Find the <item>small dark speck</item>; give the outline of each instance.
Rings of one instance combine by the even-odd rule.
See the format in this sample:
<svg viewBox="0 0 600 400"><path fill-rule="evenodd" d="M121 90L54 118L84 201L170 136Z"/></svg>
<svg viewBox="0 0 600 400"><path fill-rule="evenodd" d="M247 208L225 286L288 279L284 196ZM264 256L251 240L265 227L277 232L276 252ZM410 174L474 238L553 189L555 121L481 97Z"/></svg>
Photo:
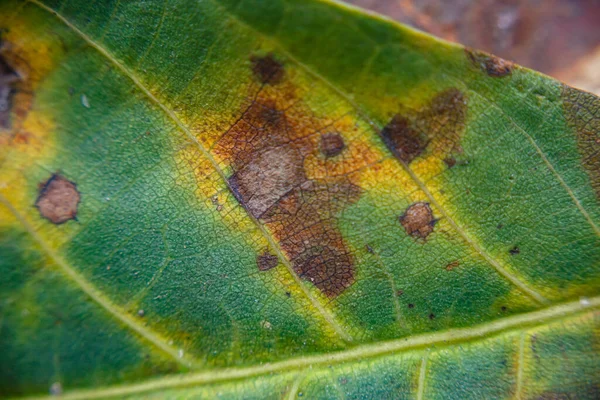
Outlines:
<svg viewBox="0 0 600 400"><path fill-rule="evenodd" d="M509 253L514 256L515 255L516 255L520 254L520 250L518 246L514 246L513 248L509 250Z"/></svg>
<svg viewBox="0 0 600 400"><path fill-rule="evenodd" d="M289 292L287 292L285 293L288 298L291 297L291 293Z"/></svg>
<svg viewBox="0 0 600 400"><path fill-rule="evenodd" d="M409 303L408 305L408 309L409 308L411 309L415 307L415 305L411 303Z"/></svg>
<svg viewBox="0 0 600 400"><path fill-rule="evenodd" d="M502 229L503 228L503 224L501 223L497 225L497 229Z"/></svg>
<svg viewBox="0 0 600 400"><path fill-rule="evenodd" d="M501 309L502 312L506 312L508 310L507 306L502 306Z"/></svg>
<svg viewBox="0 0 600 400"><path fill-rule="evenodd" d="M399 297L403 295L404 293L404 291L400 289L398 291L397 289L396 295Z"/></svg>
<svg viewBox="0 0 600 400"><path fill-rule="evenodd" d="M435 318L435 314L431 313L429 315L429 319L432 320Z"/></svg>

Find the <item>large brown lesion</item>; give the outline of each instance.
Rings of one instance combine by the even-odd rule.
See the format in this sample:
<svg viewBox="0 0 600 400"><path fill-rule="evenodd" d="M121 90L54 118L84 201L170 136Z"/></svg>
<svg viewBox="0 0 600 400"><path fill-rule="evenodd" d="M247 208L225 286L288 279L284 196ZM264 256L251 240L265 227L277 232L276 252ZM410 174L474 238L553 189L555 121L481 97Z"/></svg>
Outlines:
<svg viewBox="0 0 600 400"><path fill-rule="evenodd" d="M296 272L300 277L311 282L327 296L332 297L339 295L355 281L355 261L337 225L337 217L346 207L359 199L361 190L348 175L329 176L317 179L306 168L305 161L309 156L328 158L338 155L344 147L343 133L336 132L335 144L330 145L328 136L324 147L318 129L330 122L317 116L302 100L290 79L280 71L277 85L264 86L266 73L257 72L257 59L265 59L254 57L252 63L253 73L261 85L257 95L249 95L250 103L244 106L241 116L214 145L214 154L228 162L233 171L228 181L228 185L237 200L253 218L267 227Z"/></svg>
<svg viewBox="0 0 600 400"><path fill-rule="evenodd" d="M403 107L401 111L392 117L391 121L381 130L381 136L385 144L395 157L405 164L409 164L415 159L429 150L438 153L437 155L443 159L450 154L463 152L459 142L464 131L466 115L466 96L459 90L455 88L449 88L435 95L428 105L418 110L410 109ZM450 164L455 165L455 161Z"/></svg>
<svg viewBox="0 0 600 400"><path fill-rule="evenodd" d="M600 200L600 98L590 93L582 91L563 85L562 94L563 104L565 112L565 117L570 128L574 130L577 138L578 149L581 155L581 164L590 177L591 185L597 196Z"/></svg>

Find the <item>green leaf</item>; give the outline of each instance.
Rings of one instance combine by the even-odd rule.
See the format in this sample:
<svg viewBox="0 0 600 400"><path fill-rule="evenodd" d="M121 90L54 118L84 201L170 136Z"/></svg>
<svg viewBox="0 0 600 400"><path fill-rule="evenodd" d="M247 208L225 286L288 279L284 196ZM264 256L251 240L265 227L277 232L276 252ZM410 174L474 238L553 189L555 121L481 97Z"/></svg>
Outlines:
<svg viewBox="0 0 600 400"><path fill-rule="evenodd" d="M600 99L483 52L458 47L342 4L315 0L23 1L3 0L0 9L0 394L13 397L64 393L64 398L297 398L598 398L600 389Z"/></svg>

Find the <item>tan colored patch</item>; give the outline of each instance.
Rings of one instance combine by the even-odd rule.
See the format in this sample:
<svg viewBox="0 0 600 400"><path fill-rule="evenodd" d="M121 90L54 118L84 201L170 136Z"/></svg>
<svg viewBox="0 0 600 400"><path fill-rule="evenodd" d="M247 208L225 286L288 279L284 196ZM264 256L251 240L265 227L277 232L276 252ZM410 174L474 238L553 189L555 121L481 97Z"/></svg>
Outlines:
<svg viewBox="0 0 600 400"><path fill-rule="evenodd" d="M433 213L428 203L423 202L419 202L410 206L399 219L407 234L416 238L425 239L433 232L436 221L434 218Z"/></svg>
<svg viewBox="0 0 600 400"><path fill-rule="evenodd" d="M502 77L510 75L512 72L514 67L512 62L503 59L488 53L467 48L464 50L472 64L484 72L489 76L494 77Z"/></svg>
<svg viewBox="0 0 600 400"><path fill-rule="evenodd" d="M40 192L35 204L42 216L55 224L61 224L76 218L78 205L80 201L80 196L75 184L58 174L54 174L44 183L41 186Z"/></svg>

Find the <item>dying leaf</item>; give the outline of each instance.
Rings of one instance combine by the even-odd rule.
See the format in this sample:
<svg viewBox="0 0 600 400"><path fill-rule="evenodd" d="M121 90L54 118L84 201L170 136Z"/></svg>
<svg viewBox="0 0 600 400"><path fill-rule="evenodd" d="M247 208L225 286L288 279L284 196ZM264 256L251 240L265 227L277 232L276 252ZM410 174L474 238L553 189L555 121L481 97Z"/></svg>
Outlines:
<svg viewBox="0 0 600 400"><path fill-rule="evenodd" d="M600 370L600 99L480 51L459 47L341 4L314 0L29 1L3 0L0 5L0 247L0 394L7 396L62 394L67 398L215 398L598 398Z"/></svg>

